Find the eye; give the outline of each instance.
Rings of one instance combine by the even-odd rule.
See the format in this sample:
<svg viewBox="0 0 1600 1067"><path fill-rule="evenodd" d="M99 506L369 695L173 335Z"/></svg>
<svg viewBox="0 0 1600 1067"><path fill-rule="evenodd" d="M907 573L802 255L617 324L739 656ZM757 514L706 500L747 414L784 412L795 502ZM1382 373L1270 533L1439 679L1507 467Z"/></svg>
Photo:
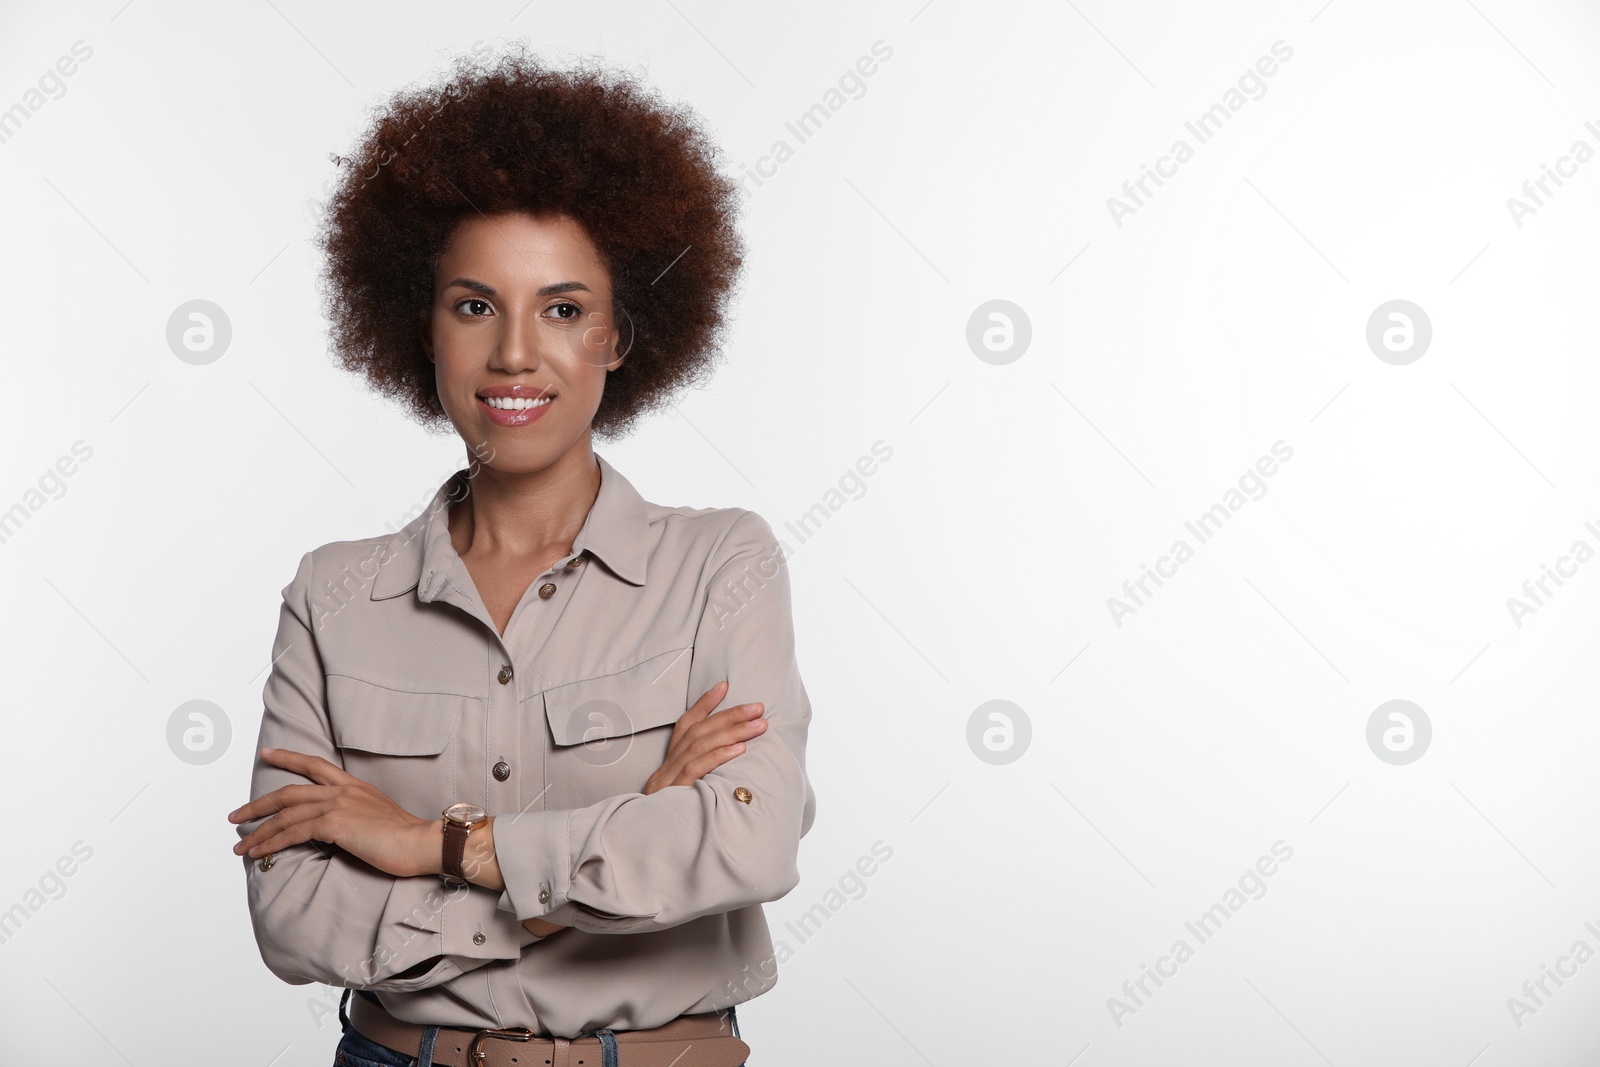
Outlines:
<svg viewBox="0 0 1600 1067"><path fill-rule="evenodd" d="M582 309L577 305L569 301L564 301L552 306L552 310L563 308L571 309L572 315L559 315L556 317L569 321L576 318L582 314Z"/></svg>
<svg viewBox="0 0 1600 1067"><path fill-rule="evenodd" d="M458 302L455 306L455 310L460 311L468 305L478 305L485 309L490 309L490 305L483 298L470 297ZM482 317L482 316L469 314L469 317Z"/></svg>

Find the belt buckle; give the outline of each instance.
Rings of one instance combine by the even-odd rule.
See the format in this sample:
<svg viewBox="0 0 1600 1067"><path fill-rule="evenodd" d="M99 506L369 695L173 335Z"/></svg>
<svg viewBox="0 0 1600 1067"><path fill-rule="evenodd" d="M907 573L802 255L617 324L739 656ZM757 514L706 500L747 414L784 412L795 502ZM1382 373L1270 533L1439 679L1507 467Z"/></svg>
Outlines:
<svg viewBox="0 0 1600 1067"><path fill-rule="evenodd" d="M534 1033L528 1027L509 1027L477 1030L469 1043L467 1057L469 1066L481 1064L487 1059L487 1052L479 1049L479 1043L488 1038L498 1038L525 1042L533 1039Z"/></svg>

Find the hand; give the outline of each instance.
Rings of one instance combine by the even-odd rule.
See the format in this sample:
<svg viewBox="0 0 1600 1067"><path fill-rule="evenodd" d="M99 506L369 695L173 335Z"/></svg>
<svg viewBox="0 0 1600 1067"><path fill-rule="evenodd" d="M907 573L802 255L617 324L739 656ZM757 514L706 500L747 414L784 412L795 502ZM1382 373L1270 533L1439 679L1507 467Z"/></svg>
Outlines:
<svg viewBox="0 0 1600 1067"><path fill-rule="evenodd" d="M726 691L728 682L724 680L713 686L676 722L663 763L649 778L642 792L648 794L672 785L690 785L712 770L743 752L745 740L763 733L768 723L762 718L764 707L760 702L740 705L712 713L713 709Z"/></svg>
<svg viewBox="0 0 1600 1067"><path fill-rule="evenodd" d="M712 714L712 710L726 691L727 683L725 679L707 691L676 723L666 756L660 768L652 774L641 792L648 795L670 785L689 785L716 767L733 759L744 750L743 741L764 731L767 722L759 717L765 709L760 703L740 705ZM535 917L524 921L521 925L536 935L546 936L567 927Z"/></svg>
<svg viewBox="0 0 1600 1067"><path fill-rule="evenodd" d="M233 847L234 854L264 855L311 839L334 844L386 873L402 877L426 873L417 866L424 836L436 823L411 815L380 790L321 757L276 748L262 753L267 762L310 778L315 784L293 784L271 791L228 814L230 823L242 823L266 814L271 816Z"/></svg>

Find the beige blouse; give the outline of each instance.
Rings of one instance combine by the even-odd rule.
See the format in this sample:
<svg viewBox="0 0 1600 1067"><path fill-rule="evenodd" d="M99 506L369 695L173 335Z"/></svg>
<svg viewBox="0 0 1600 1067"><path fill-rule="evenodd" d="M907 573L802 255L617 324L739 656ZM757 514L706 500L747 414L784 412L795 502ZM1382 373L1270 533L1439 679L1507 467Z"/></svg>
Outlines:
<svg viewBox="0 0 1600 1067"><path fill-rule="evenodd" d="M496 857L507 889L449 889L437 875L395 877L326 842L308 842L244 862L253 929L265 964L284 981L373 990L392 1015L411 1022L466 1028L525 1026L542 1035L572 1037L599 1027L638 1029L747 1001L776 984L776 963L761 903L780 899L798 883L797 846L813 823L815 801L804 763L811 709L796 661L788 571L773 531L761 516L745 509L669 507L648 502L599 456L601 487L570 554L531 583L501 637L448 533L448 508L469 486L466 468L447 478L423 513L395 534L332 542L305 554L283 594L249 796L310 780L264 761L258 749L276 747L320 755L381 789L413 815L433 820L453 801L475 801L495 816ZM674 723L699 696L725 677L730 686L719 708L760 700L768 726L738 755L693 784L640 793L664 757ZM519 925L534 916L572 927L541 939ZM243 838L266 819L238 824Z"/></svg>

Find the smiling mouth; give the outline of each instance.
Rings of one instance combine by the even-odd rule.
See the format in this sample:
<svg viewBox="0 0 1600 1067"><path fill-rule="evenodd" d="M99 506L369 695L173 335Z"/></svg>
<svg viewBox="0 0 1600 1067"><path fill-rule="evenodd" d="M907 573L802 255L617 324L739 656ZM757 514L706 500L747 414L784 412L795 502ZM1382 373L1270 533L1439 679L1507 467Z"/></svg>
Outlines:
<svg viewBox="0 0 1600 1067"><path fill-rule="evenodd" d="M537 399L513 397L479 397L480 402L496 410L513 411L528 410L546 405L554 399L554 395L550 394Z"/></svg>
<svg viewBox="0 0 1600 1067"><path fill-rule="evenodd" d="M501 427L514 428L529 427L542 420L555 397L552 392L541 396L524 395L520 396L480 396L476 399L482 407L485 419L491 423Z"/></svg>

